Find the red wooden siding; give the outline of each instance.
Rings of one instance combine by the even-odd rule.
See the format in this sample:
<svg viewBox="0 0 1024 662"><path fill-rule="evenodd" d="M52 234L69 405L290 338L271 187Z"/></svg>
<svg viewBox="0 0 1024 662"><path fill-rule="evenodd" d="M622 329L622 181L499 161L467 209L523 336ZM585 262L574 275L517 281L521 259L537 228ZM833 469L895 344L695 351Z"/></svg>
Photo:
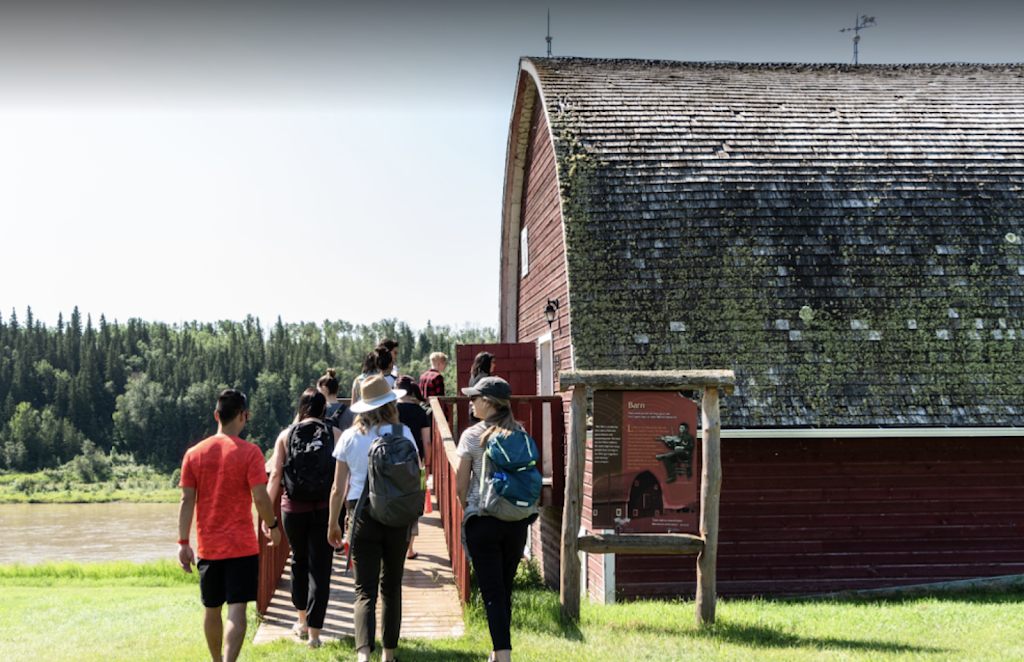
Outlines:
<svg viewBox="0 0 1024 662"><path fill-rule="evenodd" d="M1024 573L1024 440L1012 438L927 439L722 440L723 475L717 584L719 594L728 596L775 595L875 588ZM694 594L696 566L692 557L616 556L616 590L622 598Z"/></svg>
<svg viewBox="0 0 1024 662"><path fill-rule="evenodd" d="M456 350L456 373L458 393L469 384L471 368L476 355L483 350L493 354L496 364L494 375L505 379L510 385L513 395L536 395L537 389L535 350L534 345L527 343L496 343L490 344L457 345ZM458 414L456 422L457 428L455 432L457 439L468 425L468 402L463 400L456 403Z"/></svg>
<svg viewBox="0 0 1024 662"><path fill-rule="evenodd" d="M479 352L486 351L494 355L496 366L494 374L508 381L514 395L536 395L536 366L534 346L528 343L494 343L485 344L457 345L456 350L456 361L457 386L461 396L461 389L468 386L472 365L475 357Z"/></svg>
<svg viewBox="0 0 1024 662"><path fill-rule="evenodd" d="M538 563L545 585L557 591L560 583L560 564L562 508L545 507L540 509L540 515L537 521L532 525L531 542L531 552L533 557Z"/></svg>
<svg viewBox="0 0 1024 662"><path fill-rule="evenodd" d="M585 456L584 471L583 504L581 522L588 532L594 532L592 512L593 508L593 446L592 435L588 432L587 446ZM595 554L588 554L586 558L585 574L584 581L591 599L600 600L604 593L605 584L603 555Z"/></svg>
<svg viewBox="0 0 1024 662"><path fill-rule="evenodd" d="M545 113L540 100L536 98L530 128L524 173L520 228L527 228L529 259L529 273L524 277L518 264L518 295L517 341L533 342L550 332L552 336L553 366L556 394L558 390L558 370L571 368L570 323L564 242L555 157ZM533 526L532 549L547 584L556 589L559 583L560 560L561 512L559 508L541 508L541 516ZM560 305L555 323L549 327L543 313L548 300L557 298ZM564 412L567 418L569 401L566 397ZM539 391L539 371L536 376Z"/></svg>
<svg viewBox="0 0 1024 662"><path fill-rule="evenodd" d="M555 157L544 110L538 98L531 122L523 184L522 216L520 220L520 230L527 228L529 260L529 273L524 277L519 271L517 341L522 342L534 342L551 330L556 388L558 368L566 369L570 368L569 307L568 303L565 254ZM549 328L543 313L548 300L558 298L560 304L557 321Z"/></svg>

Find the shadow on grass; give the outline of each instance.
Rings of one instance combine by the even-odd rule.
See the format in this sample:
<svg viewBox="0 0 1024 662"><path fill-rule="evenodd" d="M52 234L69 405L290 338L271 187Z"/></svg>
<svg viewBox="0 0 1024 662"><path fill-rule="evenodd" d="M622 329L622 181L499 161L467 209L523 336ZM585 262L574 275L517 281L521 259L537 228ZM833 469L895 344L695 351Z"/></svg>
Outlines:
<svg viewBox="0 0 1024 662"><path fill-rule="evenodd" d="M1024 592L1017 588L1013 590L1002 590L981 588L961 590L929 591L925 590L894 593L862 594L851 593L825 597L821 596L794 597L785 599L785 602L796 603L833 603L847 605L903 604L925 600L931 600L939 602L980 604L1024 604Z"/></svg>
<svg viewBox="0 0 1024 662"><path fill-rule="evenodd" d="M810 637L788 632L780 628L739 623L719 622L712 626L696 630L691 636L725 641L733 644L764 648L789 648L840 649L859 651L898 653L948 653L947 649L937 647L908 645L894 642L851 639L839 637Z"/></svg>
<svg viewBox="0 0 1024 662"><path fill-rule="evenodd" d="M428 648L420 648L401 642L395 656L402 661L408 660L412 662L481 662L486 659L491 651L482 649L470 651L451 648L439 647L435 645Z"/></svg>
<svg viewBox="0 0 1024 662"><path fill-rule="evenodd" d="M777 627L720 621L714 625L696 629L689 625L673 624L656 624L638 620L623 624L608 624L612 629L653 635L714 640L735 645L759 648L808 648L820 650L841 649L856 651L898 653L937 653L950 652L946 649L937 647L909 645L893 642L850 639L839 637L816 637L802 636Z"/></svg>

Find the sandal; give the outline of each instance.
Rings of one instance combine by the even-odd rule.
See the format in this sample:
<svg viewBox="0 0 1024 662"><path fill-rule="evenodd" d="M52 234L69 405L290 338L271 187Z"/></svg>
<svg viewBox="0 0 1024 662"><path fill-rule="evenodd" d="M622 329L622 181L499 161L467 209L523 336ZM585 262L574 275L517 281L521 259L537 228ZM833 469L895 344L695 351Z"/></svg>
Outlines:
<svg viewBox="0 0 1024 662"><path fill-rule="evenodd" d="M310 639L307 644L308 649L316 649L322 646L323 644L322 640L318 639Z"/></svg>
<svg viewBox="0 0 1024 662"><path fill-rule="evenodd" d="M308 639L308 624L301 622L297 622L292 626L291 630L294 635L301 639Z"/></svg>
<svg viewBox="0 0 1024 662"><path fill-rule="evenodd" d="M412 560L417 558L418 556L418 552L415 552L411 555L407 555L406 558L408 560Z"/></svg>

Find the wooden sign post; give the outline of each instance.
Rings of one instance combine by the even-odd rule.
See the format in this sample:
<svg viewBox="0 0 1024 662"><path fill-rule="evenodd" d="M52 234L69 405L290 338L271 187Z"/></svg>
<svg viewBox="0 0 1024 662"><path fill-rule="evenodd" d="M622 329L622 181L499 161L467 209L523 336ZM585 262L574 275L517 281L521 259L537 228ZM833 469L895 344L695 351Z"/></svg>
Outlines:
<svg viewBox="0 0 1024 662"><path fill-rule="evenodd" d="M709 624L715 621L716 581L719 503L721 479L719 389L732 394L735 382L734 372L728 370L701 371L561 371L559 381L562 392L573 387L567 454L567 469L562 527L560 598L563 620L578 621L580 610L581 575L577 552L635 554L697 554L696 620L698 624ZM636 534L579 536L582 518L583 482L587 437L587 387L597 390L621 390L702 391L702 422L703 434L699 536L684 534Z"/></svg>

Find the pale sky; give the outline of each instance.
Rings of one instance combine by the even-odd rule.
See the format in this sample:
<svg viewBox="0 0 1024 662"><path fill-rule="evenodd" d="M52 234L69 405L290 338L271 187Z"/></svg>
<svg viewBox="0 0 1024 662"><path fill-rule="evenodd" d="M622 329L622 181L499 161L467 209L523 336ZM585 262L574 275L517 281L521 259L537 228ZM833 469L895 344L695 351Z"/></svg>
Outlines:
<svg viewBox="0 0 1024 662"><path fill-rule="evenodd" d="M546 10L550 6L554 54L701 61L850 62L851 35L837 32L863 13L876 16L877 26L861 32L860 62L1024 62L1024 3L875 0L785 2L533 2L379 2L360 7L341 2L153 3L37 0L25 8L0 5L0 311L6 321L14 307L22 320L27 305L49 326L77 305L85 315L179 322L260 317L263 323L343 319L361 324L394 317L420 328L424 323L497 326L498 265L504 161L518 57L545 53Z"/></svg>

